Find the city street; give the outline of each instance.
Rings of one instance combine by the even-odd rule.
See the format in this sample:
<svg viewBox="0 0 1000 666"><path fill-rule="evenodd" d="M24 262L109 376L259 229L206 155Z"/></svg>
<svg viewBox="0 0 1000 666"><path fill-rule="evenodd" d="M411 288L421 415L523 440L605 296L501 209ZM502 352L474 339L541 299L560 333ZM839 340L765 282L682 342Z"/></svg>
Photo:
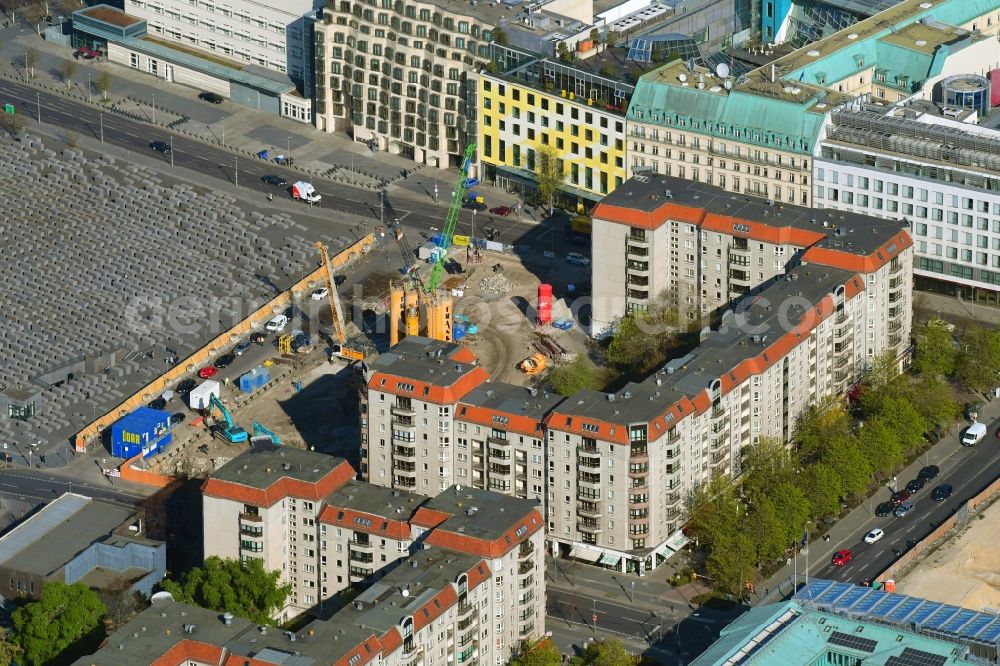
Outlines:
<svg viewBox="0 0 1000 666"><path fill-rule="evenodd" d="M124 487L123 482L117 480L109 481L86 482L81 480L74 480L73 476L62 475L40 470L0 469L0 496L11 499L48 503L66 492L72 492L94 498L135 505L143 500L144 496ZM79 464L94 464L93 459L81 459Z"/></svg>

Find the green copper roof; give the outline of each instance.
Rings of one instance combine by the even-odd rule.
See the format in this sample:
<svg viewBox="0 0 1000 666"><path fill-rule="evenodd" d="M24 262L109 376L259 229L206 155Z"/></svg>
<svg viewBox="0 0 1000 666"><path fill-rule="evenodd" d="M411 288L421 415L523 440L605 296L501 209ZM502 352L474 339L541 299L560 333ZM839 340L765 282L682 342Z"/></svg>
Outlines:
<svg viewBox="0 0 1000 666"><path fill-rule="evenodd" d="M720 666L737 663L743 666L800 666L804 664L835 663L850 663L855 660L868 666L883 666L900 663L897 659L906 651L911 655L915 650L944 658L943 666L969 663L962 658L968 650L961 643L938 639L883 625L807 609L794 601L754 607L723 630L720 637L710 648L692 662L689 666ZM845 655L842 661L828 658L830 654Z"/></svg>
<svg viewBox="0 0 1000 666"><path fill-rule="evenodd" d="M684 87L658 81L655 72L640 78L626 114L630 120L656 124L761 146L809 155L820 130L824 115L808 109L815 104L815 98L798 103L735 90L727 95L690 87Z"/></svg>

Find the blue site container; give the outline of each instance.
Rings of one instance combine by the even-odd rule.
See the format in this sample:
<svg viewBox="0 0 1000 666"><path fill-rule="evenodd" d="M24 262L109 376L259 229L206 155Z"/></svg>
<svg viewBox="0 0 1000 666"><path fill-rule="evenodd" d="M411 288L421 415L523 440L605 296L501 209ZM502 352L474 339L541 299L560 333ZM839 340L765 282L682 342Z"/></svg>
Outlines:
<svg viewBox="0 0 1000 666"><path fill-rule="evenodd" d="M434 244L439 246L442 245L444 238L443 234L438 233L432 236L429 240Z"/></svg>
<svg viewBox="0 0 1000 666"><path fill-rule="evenodd" d="M112 455L121 458L131 458L141 453L144 458L155 454L170 444L172 437L170 430L170 412L152 409L147 407L140 407L112 424Z"/></svg>
<svg viewBox="0 0 1000 666"><path fill-rule="evenodd" d="M465 326L461 324L455 323L453 326L453 341L459 341L464 338L466 334L466 330Z"/></svg>
<svg viewBox="0 0 1000 666"><path fill-rule="evenodd" d="M239 377L238 384L241 391L245 393L251 393L265 386L270 380L270 374L268 369L262 366L257 366L250 371Z"/></svg>
<svg viewBox="0 0 1000 666"><path fill-rule="evenodd" d="M466 329L466 333L470 335L474 335L478 333L478 325L474 323L469 323Z"/></svg>

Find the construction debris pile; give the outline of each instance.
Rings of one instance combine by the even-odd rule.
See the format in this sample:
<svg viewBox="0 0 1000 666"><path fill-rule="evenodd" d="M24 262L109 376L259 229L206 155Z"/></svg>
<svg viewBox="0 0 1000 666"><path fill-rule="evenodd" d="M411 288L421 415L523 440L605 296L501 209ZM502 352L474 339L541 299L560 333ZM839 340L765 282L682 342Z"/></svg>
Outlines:
<svg viewBox="0 0 1000 666"><path fill-rule="evenodd" d="M479 287L482 293L486 294L501 295L509 293L514 289L515 285L501 272L497 272L484 277L479 283Z"/></svg>

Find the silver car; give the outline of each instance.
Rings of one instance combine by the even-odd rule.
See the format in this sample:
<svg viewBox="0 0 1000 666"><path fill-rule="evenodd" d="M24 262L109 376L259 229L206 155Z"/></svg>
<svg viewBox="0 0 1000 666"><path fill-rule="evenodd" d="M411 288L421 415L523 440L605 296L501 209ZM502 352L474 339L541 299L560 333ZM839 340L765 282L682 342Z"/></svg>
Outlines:
<svg viewBox="0 0 1000 666"><path fill-rule="evenodd" d="M914 507L914 502L908 502L903 504L902 504L896 508L894 513L896 517L900 517L901 518L907 515Z"/></svg>

